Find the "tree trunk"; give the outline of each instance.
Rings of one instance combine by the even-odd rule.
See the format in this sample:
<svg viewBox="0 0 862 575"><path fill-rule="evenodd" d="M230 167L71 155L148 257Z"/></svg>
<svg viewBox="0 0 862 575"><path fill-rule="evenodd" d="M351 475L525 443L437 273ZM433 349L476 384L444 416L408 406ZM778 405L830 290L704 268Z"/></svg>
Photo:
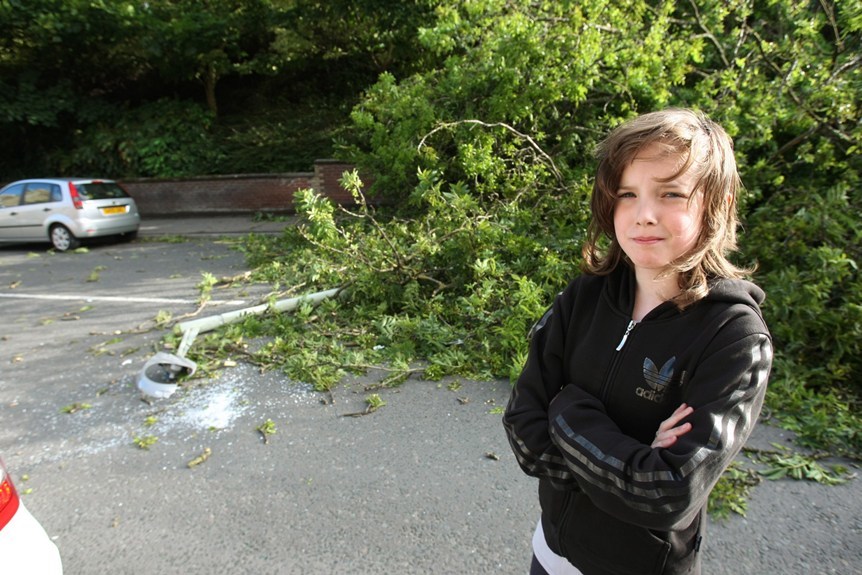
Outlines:
<svg viewBox="0 0 862 575"><path fill-rule="evenodd" d="M215 90L218 77L217 72L214 65L208 64L204 76L204 84L207 106L216 118L218 115L218 106L216 98Z"/></svg>

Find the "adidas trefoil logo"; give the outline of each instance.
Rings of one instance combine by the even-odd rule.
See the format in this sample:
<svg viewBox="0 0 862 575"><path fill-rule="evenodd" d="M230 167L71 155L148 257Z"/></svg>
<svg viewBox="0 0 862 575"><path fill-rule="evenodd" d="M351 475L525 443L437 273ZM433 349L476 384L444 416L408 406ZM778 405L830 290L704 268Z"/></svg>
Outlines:
<svg viewBox="0 0 862 575"><path fill-rule="evenodd" d="M675 356L669 359L659 370L650 358L645 358L643 366L643 374L648 388L640 387L636 388L636 395L643 398L657 403L661 402L665 391L672 379L674 371Z"/></svg>

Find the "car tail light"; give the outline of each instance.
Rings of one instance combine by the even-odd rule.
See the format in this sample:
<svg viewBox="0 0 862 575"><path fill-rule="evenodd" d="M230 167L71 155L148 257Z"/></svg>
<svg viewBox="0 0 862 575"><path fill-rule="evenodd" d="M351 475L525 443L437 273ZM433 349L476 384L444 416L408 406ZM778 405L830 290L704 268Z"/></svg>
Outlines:
<svg viewBox="0 0 862 575"><path fill-rule="evenodd" d="M18 510L19 504L19 499L14 486L0 463L0 491L0 529L6 526Z"/></svg>
<svg viewBox="0 0 862 575"><path fill-rule="evenodd" d="M75 208L78 209L83 209L83 202L79 193L76 187L73 183L69 183L69 187L71 199Z"/></svg>

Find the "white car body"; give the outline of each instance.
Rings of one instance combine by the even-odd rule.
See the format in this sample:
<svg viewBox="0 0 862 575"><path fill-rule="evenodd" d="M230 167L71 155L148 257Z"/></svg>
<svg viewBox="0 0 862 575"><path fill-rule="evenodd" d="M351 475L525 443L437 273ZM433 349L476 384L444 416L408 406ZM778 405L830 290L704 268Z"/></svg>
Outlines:
<svg viewBox="0 0 862 575"><path fill-rule="evenodd" d="M26 508L20 498L0 459L0 572L4 575L62 575L62 565L59 550L41 525Z"/></svg>

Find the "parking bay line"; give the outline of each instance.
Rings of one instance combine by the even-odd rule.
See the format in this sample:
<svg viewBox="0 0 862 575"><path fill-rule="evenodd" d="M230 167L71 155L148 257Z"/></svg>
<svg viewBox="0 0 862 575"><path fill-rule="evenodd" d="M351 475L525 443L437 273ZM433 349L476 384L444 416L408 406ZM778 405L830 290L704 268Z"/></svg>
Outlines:
<svg viewBox="0 0 862 575"><path fill-rule="evenodd" d="M30 299L64 301L76 301L95 302L97 301L115 303L153 303L176 304L200 304L199 300L163 298L139 297L101 296L91 296L71 294L70 295L56 294L24 294L20 293L16 294L0 293L0 298L15 299ZM208 300L207 305L243 305L247 302L243 300Z"/></svg>

